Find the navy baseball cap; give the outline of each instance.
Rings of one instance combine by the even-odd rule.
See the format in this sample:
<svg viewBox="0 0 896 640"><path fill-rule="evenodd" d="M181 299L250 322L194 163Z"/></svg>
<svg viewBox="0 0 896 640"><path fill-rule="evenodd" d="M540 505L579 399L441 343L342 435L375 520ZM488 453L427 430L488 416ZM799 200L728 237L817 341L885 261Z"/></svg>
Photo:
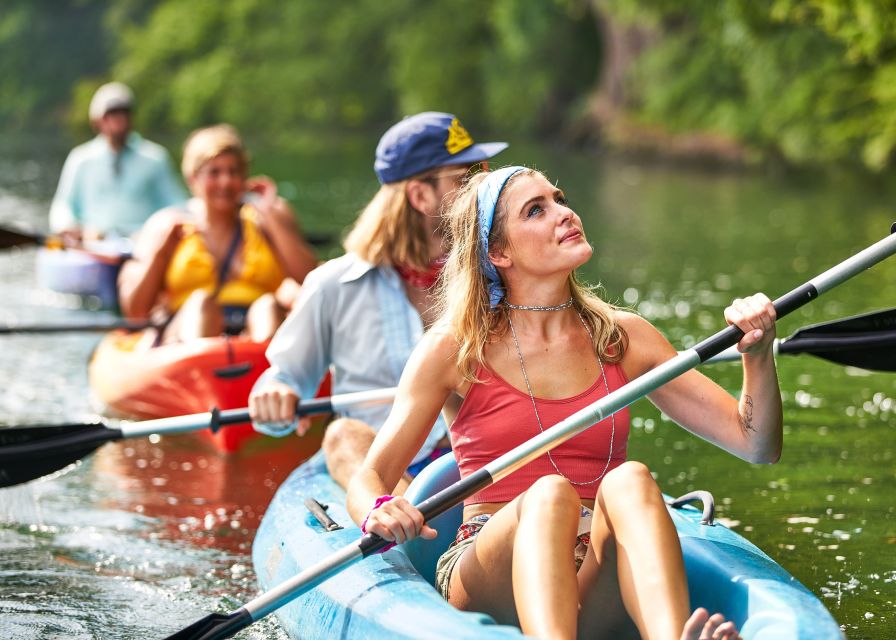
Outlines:
<svg viewBox="0 0 896 640"><path fill-rule="evenodd" d="M406 179L436 167L457 164L472 164L489 159L508 147L504 142L476 143L454 115L440 112L425 112L406 117L386 131L377 145L374 168L380 183L385 184Z"/></svg>

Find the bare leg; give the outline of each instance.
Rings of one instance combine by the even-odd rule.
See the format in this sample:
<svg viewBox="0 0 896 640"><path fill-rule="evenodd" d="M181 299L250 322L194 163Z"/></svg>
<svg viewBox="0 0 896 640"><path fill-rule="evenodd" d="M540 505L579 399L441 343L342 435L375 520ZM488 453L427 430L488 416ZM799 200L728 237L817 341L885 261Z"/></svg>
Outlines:
<svg viewBox="0 0 896 640"><path fill-rule="evenodd" d="M449 585L449 601L460 609L484 611L503 624L519 624L525 633L543 638L575 638L576 612L578 608L577 588L573 553L580 501L575 491L567 481L559 476L545 476L537 481L528 491L498 511L486 524L455 566Z"/></svg>
<svg viewBox="0 0 896 640"><path fill-rule="evenodd" d="M251 340L255 342L264 342L272 337L285 317L285 313L278 304L273 294L264 294L252 303L248 310L246 320L246 330Z"/></svg>
<svg viewBox="0 0 896 640"><path fill-rule="evenodd" d="M202 290L197 290L192 293L181 307L175 314L165 331L163 342L165 344L173 342L187 342L202 337L207 337L220 335L224 329L223 315L220 307L216 301L209 293Z"/></svg>
<svg viewBox="0 0 896 640"><path fill-rule="evenodd" d="M582 616L582 634L591 629L606 631L605 620L598 619L598 613L612 600L621 599L627 613L644 639L678 638L690 614L688 592L683 560L677 534L664 504L660 491L646 466L637 462L628 462L607 474L598 490L592 527L592 546L580 573L580 582L583 589ZM618 597L608 598L608 593L615 595L607 580L612 577L618 580ZM616 576L608 576L606 570L615 568Z"/></svg>
<svg viewBox="0 0 896 640"><path fill-rule="evenodd" d="M659 489L646 467L642 463L628 462L606 475L598 491L592 528L592 545L579 576L582 601L579 634L583 637L620 637L627 624L607 609L620 601L643 639L711 638L736 638L736 629L719 614L711 618L701 609L691 615L685 570L679 540ZM615 576L618 585L611 585Z"/></svg>
<svg viewBox="0 0 896 640"><path fill-rule="evenodd" d="M334 421L327 426L322 443L322 448L324 452L328 471L336 483L345 489L353 475L361 465L375 437L375 432L372 427L361 421L347 418L341 418ZM409 484L409 480L406 475L400 481L398 487L392 492L396 495L402 495Z"/></svg>
<svg viewBox="0 0 896 640"><path fill-rule="evenodd" d="M565 480L558 476L549 476L537 483L524 495L519 518L519 523L513 545L513 593L521 628L525 633L541 638L576 638L578 598L574 551L580 508L580 500L574 488ZM538 547L541 552L537 554L531 552ZM542 589L541 585L552 585Z"/></svg>
<svg viewBox="0 0 896 640"><path fill-rule="evenodd" d="M301 285L293 278L287 277L282 282L274 294L277 303L284 309L291 309L297 299L301 289Z"/></svg>

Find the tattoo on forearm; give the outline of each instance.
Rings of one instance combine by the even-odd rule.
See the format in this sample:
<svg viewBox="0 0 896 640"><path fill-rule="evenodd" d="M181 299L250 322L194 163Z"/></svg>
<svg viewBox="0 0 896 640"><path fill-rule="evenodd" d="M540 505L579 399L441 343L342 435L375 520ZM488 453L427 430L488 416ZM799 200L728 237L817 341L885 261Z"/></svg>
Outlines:
<svg viewBox="0 0 896 640"><path fill-rule="evenodd" d="M740 418L742 430L746 433L750 431L757 431L753 425L753 408L754 404L751 395L745 395L743 398L744 411Z"/></svg>

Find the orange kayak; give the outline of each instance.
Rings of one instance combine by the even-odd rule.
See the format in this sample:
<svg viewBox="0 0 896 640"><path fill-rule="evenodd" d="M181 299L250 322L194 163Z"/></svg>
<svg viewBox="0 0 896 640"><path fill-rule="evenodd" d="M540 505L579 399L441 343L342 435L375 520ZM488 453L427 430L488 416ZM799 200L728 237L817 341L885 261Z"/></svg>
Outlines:
<svg viewBox="0 0 896 640"><path fill-rule="evenodd" d="M247 406L249 393L255 381L269 365L264 355L268 342L258 343L243 337L218 337L198 339L190 342L165 345L149 349L139 343L143 334L114 331L103 338L90 359L88 370L91 391L109 412L117 416L135 419L151 419L205 412L214 408L231 409ZM263 438L253 430L249 423L221 428L216 434L207 429L196 433L211 441L217 450L230 453L241 450L251 441ZM322 386L329 386L326 379Z"/></svg>

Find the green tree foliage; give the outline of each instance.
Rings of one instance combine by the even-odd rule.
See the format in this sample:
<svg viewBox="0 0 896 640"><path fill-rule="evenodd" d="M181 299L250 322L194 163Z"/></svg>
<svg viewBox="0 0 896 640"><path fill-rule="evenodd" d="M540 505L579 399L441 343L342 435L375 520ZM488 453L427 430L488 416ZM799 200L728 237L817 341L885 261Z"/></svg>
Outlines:
<svg viewBox="0 0 896 640"><path fill-rule="evenodd" d="M605 5L615 18L626 23L650 24L659 35L656 43L634 65L629 84L630 109L644 120L678 130L708 130L724 133L796 164L836 162L860 162L873 169L882 169L891 162L896 140L896 8L887 0L779 0L759 2L752 0L719 0L707 3L700 0L621 0Z"/></svg>
<svg viewBox="0 0 896 640"><path fill-rule="evenodd" d="M0 125L19 127L27 122L42 123L58 118L70 100L72 87L79 79L104 73L107 68L108 43L102 21L105 4L89 0L3 0L0 10ZM86 106L78 115L80 123L87 124Z"/></svg>
<svg viewBox="0 0 896 640"><path fill-rule="evenodd" d="M708 132L794 164L849 162L880 170L893 165L896 146L896 0L463 0L293 0L285 3L272 0L115 0L4 0L0 16L0 128L61 121L63 115L84 127L87 101L99 83L115 78L133 85L138 99L138 123L142 128L183 130L226 120L248 133L276 134L306 130L382 127L402 115L426 109L455 111L475 130L555 135L590 118L617 117L651 131ZM597 23L610 28L636 24L638 35L604 57ZM613 110L600 111L607 101L590 101L598 90L602 60L612 69ZM625 77L621 100L615 95Z"/></svg>
<svg viewBox="0 0 896 640"><path fill-rule="evenodd" d="M194 3L160 0L144 20L131 22L126 14L118 20L119 46L113 75L133 85L141 100L141 116L153 125L187 127L223 119L244 128L280 131L303 125L350 127L384 123L405 114L427 109L455 111L468 120L522 130L549 121L555 125L563 121L593 85L597 75L595 28L583 2L552 0L534 3L523 0L448 0L440 2L357 0L327 3L312 0L277 3L266 0L223 0Z"/></svg>

